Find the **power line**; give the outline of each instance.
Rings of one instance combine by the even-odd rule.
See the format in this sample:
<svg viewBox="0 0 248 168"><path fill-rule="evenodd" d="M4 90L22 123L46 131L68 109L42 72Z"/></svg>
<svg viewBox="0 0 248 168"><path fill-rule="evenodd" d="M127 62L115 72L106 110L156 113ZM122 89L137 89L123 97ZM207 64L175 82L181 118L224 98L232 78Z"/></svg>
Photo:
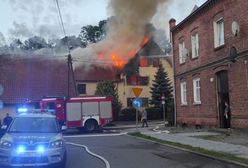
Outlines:
<svg viewBox="0 0 248 168"><path fill-rule="evenodd" d="M77 89L75 81L74 72L73 73L72 58L70 52L69 40L67 38L67 43L68 51L69 53L67 57L68 71L68 95L70 98L70 80L72 77L72 81L73 83L76 96L78 95L77 93ZM59 0L55 0L57 6L57 10L59 15L59 17L63 31L65 38L67 37L66 34L66 33L62 17L60 7L58 1Z"/></svg>
<svg viewBox="0 0 248 168"><path fill-rule="evenodd" d="M59 15L58 14L62 28L64 35L66 38L66 33L63 21L61 13L60 8L58 1L59 0L55 0L57 8L58 13Z"/></svg>
<svg viewBox="0 0 248 168"><path fill-rule="evenodd" d="M55 1L57 8L58 15L62 29L65 37L67 37L64 24L61 13L60 6L58 0L55 0ZM70 54L70 49L68 39L67 42L68 51Z"/></svg>

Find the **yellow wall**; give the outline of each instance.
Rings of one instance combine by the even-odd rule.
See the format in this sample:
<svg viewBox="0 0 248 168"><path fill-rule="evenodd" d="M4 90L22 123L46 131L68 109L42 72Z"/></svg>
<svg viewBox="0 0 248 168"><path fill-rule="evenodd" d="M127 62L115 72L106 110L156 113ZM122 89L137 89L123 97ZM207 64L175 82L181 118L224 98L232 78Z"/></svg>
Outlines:
<svg viewBox="0 0 248 168"><path fill-rule="evenodd" d="M139 68L139 72L141 76L149 76L149 82L148 86L127 86L125 82L119 83L118 84L118 88L119 98L122 103L124 109L127 105L127 98L134 97L135 97L134 92L133 94L132 88L136 87L141 88L143 89L140 96L139 97L145 98L149 98L149 100L151 96L150 92L150 88L152 85L152 81L154 80L154 76L157 71L158 68L150 66L148 67L141 67ZM165 70L168 74L168 76L173 86L173 71L172 67L166 59L162 58L160 60Z"/></svg>
<svg viewBox="0 0 248 168"><path fill-rule="evenodd" d="M127 107L127 98L135 97L134 92L133 94L132 88L136 87L141 88L143 89L139 97L145 98L149 98L149 100L151 96L150 92L150 88L152 85L152 81L154 80L154 76L157 71L158 68L150 66L148 67L141 67L139 68L139 72L141 76L149 76L149 82L148 86L131 86L127 85L125 80L116 84L117 86L117 87L119 98L123 106L123 108ZM166 59L162 58L160 60L164 67L166 72L168 73L168 76L173 86L173 71L172 67L168 62ZM82 82L86 84L86 94L84 95L79 95L82 96L91 96L95 94L97 83L89 82Z"/></svg>

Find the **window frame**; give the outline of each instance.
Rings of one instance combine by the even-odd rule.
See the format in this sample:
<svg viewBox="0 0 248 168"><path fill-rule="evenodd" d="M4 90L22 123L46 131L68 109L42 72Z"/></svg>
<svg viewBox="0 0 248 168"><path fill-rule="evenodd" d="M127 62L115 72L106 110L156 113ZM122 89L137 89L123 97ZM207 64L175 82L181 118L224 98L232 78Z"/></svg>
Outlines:
<svg viewBox="0 0 248 168"><path fill-rule="evenodd" d="M225 43L224 25L224 19L225 18L221 17L217 19L213 22L214 32L214 47L217 48L224 45Z"/></svg>
<svg viewBox="0 0 248 168"><path fill-rule="evenodd" d="M182 64L186 62L186 56L185 49L186 51L185 46L185 42L184 41L180 41L178 45L179 47L179 64Z"/></svg>
<svg viewBox="0 0 248 168"><path fill-rule="evenodd" d="M201 91L200 82L200 78L194 78L193 81L193 98L194 104L201 104Z"/></svg>
<svg viewBox="0 0 248 168"><path fill-rule="evenodd" d="M83 95L87 93L86 84L84 83L77 83L77 91L79 95ZM83 85L84 87L83 91L84 89L84 93L80 93L79 88L80 86L78 85Z"/></svg>
<svg viewBox="0 0 248 168"><path fill-rule="evenodd" d="M192 59L200 57L199 56L199 34L197 33L195 33L191 35L191 40L192 54Z"/></svg>
<svg viewBox="0 0 248 168"><path fill-rule="evenodd" d="M186 81L181 81L180 84L180 91L181 105L187 105L187 85Z"/></svg>

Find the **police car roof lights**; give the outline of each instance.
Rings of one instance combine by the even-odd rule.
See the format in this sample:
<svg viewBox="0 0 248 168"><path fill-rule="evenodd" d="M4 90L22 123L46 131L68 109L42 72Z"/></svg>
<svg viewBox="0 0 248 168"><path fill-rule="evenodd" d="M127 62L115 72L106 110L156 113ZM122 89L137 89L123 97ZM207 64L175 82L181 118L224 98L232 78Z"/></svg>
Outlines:
<svg viewBox="0 0 248 168"><path fill-rule="evenodd" d="M24 107L21 107L17 109L17 112L20 113L24 113L28 112L28 109Z"/></svg>

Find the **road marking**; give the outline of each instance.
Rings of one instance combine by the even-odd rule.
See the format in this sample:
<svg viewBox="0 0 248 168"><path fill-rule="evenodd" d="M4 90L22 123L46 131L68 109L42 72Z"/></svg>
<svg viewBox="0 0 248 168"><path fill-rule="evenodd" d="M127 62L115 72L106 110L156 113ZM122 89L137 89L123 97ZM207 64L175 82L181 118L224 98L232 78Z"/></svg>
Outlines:
<svg viewBox="0 0 248 168"><path fill-rule="evenodd" d="M90 151L87 146L79 144L68 142L66 142L66 144L75 146L85 148L86 151L91 155L97 158L98 158L104 162L106 166L106 168L110 168L110 164L109 163L105 158Z"/></svg>
<svg viewBox="0 0 248 168"><path fill-rule="evenodd" d="M107 136L105 137L110 136L118 136L127 134L125 131L124 133L114 134L97 134L83 135L64 135L65 138L71 138L86 137L102 137Z"/></svg>

